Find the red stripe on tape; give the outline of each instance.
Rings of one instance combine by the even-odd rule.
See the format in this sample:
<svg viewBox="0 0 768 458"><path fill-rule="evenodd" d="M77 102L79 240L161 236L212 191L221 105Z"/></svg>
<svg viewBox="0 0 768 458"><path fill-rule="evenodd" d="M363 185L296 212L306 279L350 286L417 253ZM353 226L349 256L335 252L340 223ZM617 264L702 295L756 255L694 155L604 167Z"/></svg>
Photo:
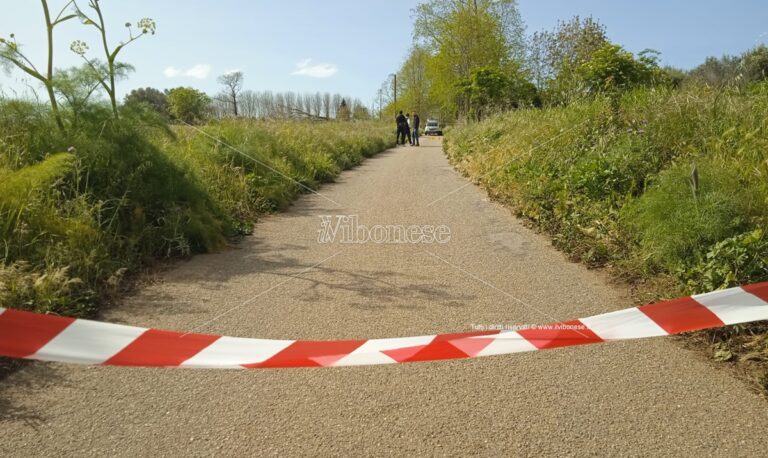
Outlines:
<svg viewBox="0 0 768 458"><path fill-rule="evenodd" d="M451 345L458 348L470 357L474 357L494 341L494 338L467 338L463 339L452 340Z"/></svg>
<svg viewBox="0 0 768 458"><path fill-rule="evenodd" d="M742 289L747 292L756 296L766 302L768 302L768 282L763 282L765 283L761 283L749 285L742 286Z"/></svg>
<svg viewBox="0 0 768 458"><path fill-rule="evenodd" d="M76 320L72 318L49 315L44 315L14 310L6 310L0 317L0 355L11 357L22 358L31 356Z"/></svg>
<svg viewBox="0 0 768 458"><path fill-rule="evenodd" d="M429 344L401 349L383 351L383 353L399 362L410 362L466 358L471 357L477 354L492 341L489 339L469 339L472 337L499 334L498 330L492 330L488 331L481 331L457 333L449 333L437 335Z"/></svg>
<svg viewBox="0 0 768 458"><path fill-rule="evenodd" d="M470 357L465 352L453 345L448 341L433 341L433 342L425 346L414 354L398 362L408 362L427 361L451 359L460 359Z"/></svg>
<svg viewBox="0 0 768 458"><path fill-rule="evenodd" d="M686 297L658 303L646 305L637 308L654 321L669 334L692 331L714 327L724 326L724 324L713 312L690 297Z"/></svg>
<svg viewBox="0 0 768 458"><path fill-rule="evenodd" d="M578 320L572 320L551 325L517 331L519 334L539 349L547 349L603 342L603 340Z"/></svg>
<svg viewBox="0 0 768 458"><path fill-rule="evenodd" d="M362 345L367 340L345 340L343 341L296 341L281 351L270 358L260 363L250 364L244 365L244 367L253 368L296 367L322 367L329 366L350 353Z"/></svg>
<svg viewBox="0 0 768 458"><path fill-rule="evenodd" d="M418 345L420 346L406 347L389 350L383 350L382 353L388 356L394 360L399 363L410 361L410 359L420 351L426 347L426 345Z"/></svg>
<svg viewBox="0 0 768 458"><path fill-rule="evenodd" d="M135 340L105 362L104 365L125 366L141 366L154 367L177 366L189 359L220 338L219 336L200 334L187 334L175 332L150 329L145 332Z"/></svg>

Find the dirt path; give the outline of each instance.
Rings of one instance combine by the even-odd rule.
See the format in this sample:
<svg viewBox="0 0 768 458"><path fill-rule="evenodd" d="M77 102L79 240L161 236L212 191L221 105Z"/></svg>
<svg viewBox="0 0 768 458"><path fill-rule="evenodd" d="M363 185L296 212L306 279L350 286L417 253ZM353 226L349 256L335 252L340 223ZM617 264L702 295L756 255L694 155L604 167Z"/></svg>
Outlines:
<svg viewBox="0 0 768 458"><path fill-rule="evenodd" d="M32 364L0 383L0 456L98 456L313 455L611 455L762 456L768 448L768 407L740 382L664 338L461 361L327 369L232 371L152 370ZM197 257L161 275L162 281L144 288L119 309L106 314L107 320L170 329L266 338L377 338L469 330L473 324L526 324L576 318L629 306L628 300L606 284L599 274L569 262L540 236L535 235L452 170L435 139L424 139L421 148L402 148L385 152L321 190L324 196L304 196L289 212L265 219L239 248L217 254ZM446 224L451 230L451 242L442 245L318 244L319 215L358 215L361 224Z"/></svg>

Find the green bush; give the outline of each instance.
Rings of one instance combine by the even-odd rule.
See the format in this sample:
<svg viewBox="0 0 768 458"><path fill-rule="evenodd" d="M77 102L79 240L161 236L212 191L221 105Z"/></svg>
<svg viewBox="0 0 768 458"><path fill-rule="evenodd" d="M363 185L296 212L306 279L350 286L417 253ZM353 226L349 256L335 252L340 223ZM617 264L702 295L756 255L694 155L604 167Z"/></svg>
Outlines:
<svg viewBox="0 0 768 458"><path fill-rule="evenodd" d="M15 169L32 164L44 158L47 154L57 151L66 151L67 147L62 141L55 123L45 107L31 102L16 100L0 100L0 168Z"/></svg>
<svg viewBox="0 0 768 458"><path fill-rule="evenodd" d="M745 230L754 224L756 218L765 211L763 198L757 190L742 178L741 174L707 160L695 166L698 176L696 181L693 177L693 168L689 165L676 165L662 172L645 194L624 209L622 215L631 232L636 233L643 257L658 263L670 271L675 271L700 259L706 249L716 242L727 239Z"/></svg>
<svg viewBox="0 0 768 458"><path fill-rule="evenodd" d="M765 279L768 272L768 235L762 227L748 232L736 235L718 242L711 247L703 258L695 265L680 272L681 277L686 281L687 289L693 293L702 293L760 281Z"/></svg>

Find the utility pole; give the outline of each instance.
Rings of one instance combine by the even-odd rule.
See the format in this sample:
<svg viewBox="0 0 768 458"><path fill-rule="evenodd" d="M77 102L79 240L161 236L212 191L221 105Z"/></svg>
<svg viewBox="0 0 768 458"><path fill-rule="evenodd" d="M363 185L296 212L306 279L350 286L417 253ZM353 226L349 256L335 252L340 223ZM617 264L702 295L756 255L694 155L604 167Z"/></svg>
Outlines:
<svg viewBox="0 0 768 458"><path fill-rule="evenodd" d="M389 75L394 77L394 109L396 115L397 113L397 77L396 73L393 73Z"/></svg>
<svg viewBox="0 0 768 458"><path fill-rule="evenodd" d="M383 92L381 88L378 90L379 102L379 119L382 120L383 102Z"/></svg>

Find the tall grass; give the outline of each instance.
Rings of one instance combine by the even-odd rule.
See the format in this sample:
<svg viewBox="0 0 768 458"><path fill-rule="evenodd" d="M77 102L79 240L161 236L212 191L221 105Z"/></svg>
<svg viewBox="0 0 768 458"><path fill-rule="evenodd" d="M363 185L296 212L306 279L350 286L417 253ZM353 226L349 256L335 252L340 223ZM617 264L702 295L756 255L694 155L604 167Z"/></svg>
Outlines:
<svg viewBox="0 0 768 458"><path fill-rule="evenodd" d="M211 251L221 248L238 234L249 233L260 214L286 208L298 195L331 180L342 171L393 144L391 130L376 123L317 123L229 120L204 126L200 132L187 127L170 128L143 112L125 112L122 121L108 121L103 107L91 106L64 135L54 128L47 110L30 103L11 101L0 106L0 306L80 316L93 313L102 301L116 291L123 275L161 258Z"/></svg>
<svg viewBox="0 0 768 458"><path fill-rule="evenodd" d="M575 259L594 266L610 266L626 279L636 280L644 298L703 292L768 279L768 82L744 89L692 87L683 91L641 90L623 95L618 113L607 100L596 100L561 108L515 112L449 131L445 141L447 154L457 168L486 187L488 191L552 236L554 244ZM715 359L737 361L743 371L768 393L768 325L757 323L746 326L732 326L698 335L711 347Z"/></svg>
<svg viewBox="0 0 768 458"><path fill-rule="evenodd" d="M451 131L446 138L447 154L460 170L483 183L491 192L551 234L556 245L576 258L591 265L619 265L642 274L666 273L677 277L686 291L697 292L710 287L691 280L692 272L701 270L718 244L730 239L739 240L764 228L768 220L768 105L759 86L748 91L699 87L683 91L641 90L624 95L618 115L604 99L562 108L514 112ZM754 244L747 255L758 268L735 270L718 287L732 286L738 283L768 279L768 262L763 251Z"/></svg>
<svg viewBox="0 0 768 458"><path fill-rule="evenodd" d="M284 209L301 193L333 180L341 171L361 163L363 159L392 146L391 129L378 123L369 122L346 123L256 120L227 120L207 125L200 130L190 127L176 128L176 139L156 137L160 147L176 160L192 165L199 181L204 183L221 206L239 221L247 223L260 213Z"/></svg>

